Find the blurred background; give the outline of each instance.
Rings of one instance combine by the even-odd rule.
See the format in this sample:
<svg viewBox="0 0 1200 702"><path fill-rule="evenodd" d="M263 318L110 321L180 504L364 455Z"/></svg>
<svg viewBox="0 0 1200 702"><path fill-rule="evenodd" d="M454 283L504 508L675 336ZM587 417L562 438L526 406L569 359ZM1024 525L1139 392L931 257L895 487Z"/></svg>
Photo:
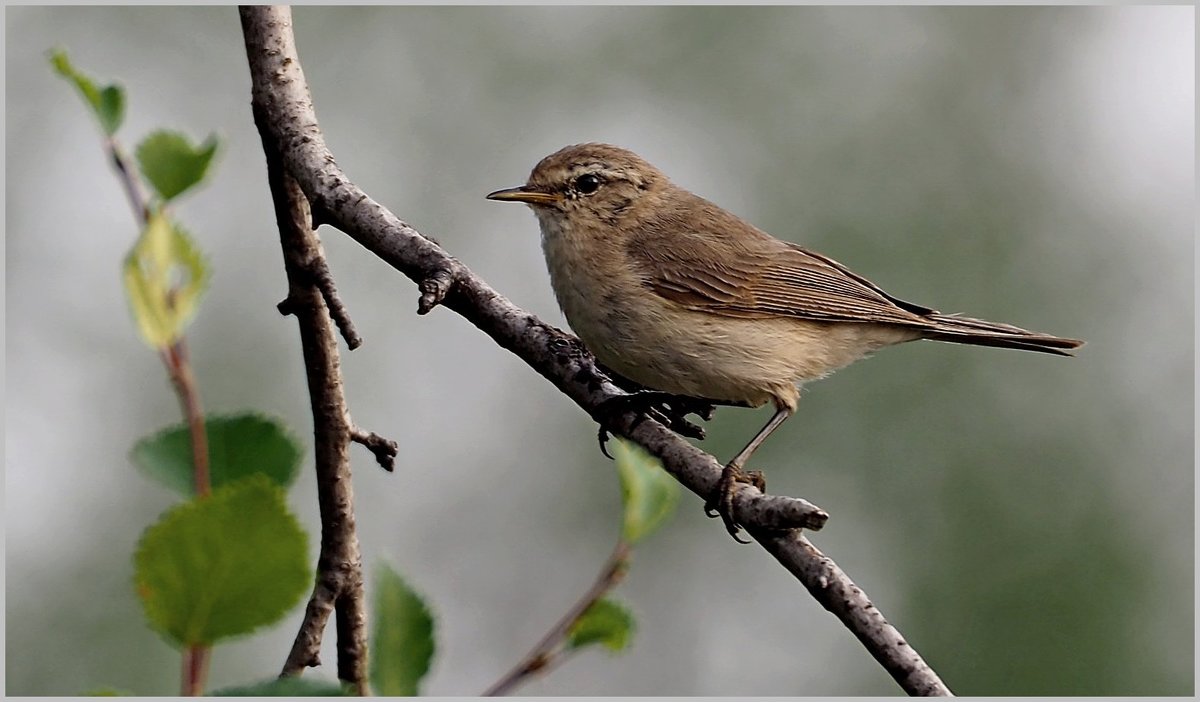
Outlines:
<svg viewBox="0 0 1200 702"><path fill-rule="evenodd" d="M1193 694L1194 546L1193 401L1194 9L1174 8L572 8L298 7L294 13L300 53L326 137L342 168L371 195L445 247L517 304L561 326L530 211L483 200L488 191L521 183L539 158L571 142L606 141L634 149L685 186L773 233L834 257L905 300L1089 341L1076 359L923 342L892 349L809 387L795 417L755 457L773 492L808 497L833 515L813 540L848 572L960 695L1188 695ZM137 234L124 196L102 153L100 133L72 87L50 72L45 51L61 45L85 73L126 86L129 115L120 136L129 147L159 126L224 139L214 177L177 210L210 258L215 276L188 338L207 411L260 410L280 417L310 444L311 424L295 322L275 311L286 290L235 8L8 8L7 13L7 190L6 692L19 695L73 695L104 684L144 695L178 690L178 655L145 626L131 584L131 554L141 533L176 497L134 470L126 455L134 441L180 417L160 361L136 337L119 278L119 264ZM417 287L333 229L321 229L333 274L366 345L342 358L354 420L400 442L397 473L383 474L365 450L354 451L360 532L368 570L387 560L430 600L437 617L438 648L427 694L476 695L509 668L589 585L613 544L620 507L615 471L597 449L593 422L538 375L447 309L416 317ZM639 617L633 650L617 657L590 650L521 693L575 695L877 695L900 691L855 639L761 548L735 545L689 492L672 522L635 552L634 569L617 593ZM282 664L302 613L298 606L280 626L215 650L211 688L273 676ZM702 447L725 460L764 422L771 410L720 409ZM309 461L290 501L316 540L315 490ZM331 629L321 669L310 674L333 678Z"/></svg>

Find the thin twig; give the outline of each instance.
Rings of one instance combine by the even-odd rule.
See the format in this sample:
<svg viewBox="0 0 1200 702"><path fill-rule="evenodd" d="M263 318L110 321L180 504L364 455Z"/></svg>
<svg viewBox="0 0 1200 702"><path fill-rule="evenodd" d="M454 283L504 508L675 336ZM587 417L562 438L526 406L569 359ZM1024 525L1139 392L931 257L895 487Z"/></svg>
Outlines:
<svg viewBox="0 0 1200 702"><path fill-rule="evenodd" d="M208 496L211 492L209 451L206 434L205 420L195 379L191 368L185 339L181 336L174 344L162 350L162 356L172 382L176 389L189 430L193 457L193 474L195 494L199 497Z"/></svg>
<svg viewBox="0 0 1200 702"><path fill-rule="evenodd" d="M548 672L565 658L565 645L571 629L584 613L622 580L627 569L630 550L629 544L622 539L617 544L598 576L586 593L566 612L523 659L485 692L482 696L500 696L505 695L535 674Z"/></svg>
<svg viewBox="0 0 1200 702"><path fill-rule="evenodd" d="M210 494L209 459L204 418L198 389L190 364L185 335L180 335L176 342L160 350L160 356L179 398L185 419L189 427L193 456L194 490L199 497ZM105 140L105 148L130 201L135 217L141 227L146 226L151 210L151 202L128 156L117 139L111 136Z"/></svg>
<svg viewBox="0 0 1200 702"><path fill-rule="evenodd" d="M351 430L351 440L369 449L374 455L376 460L383 469L393 473L395 465L395 458L398 453L398 442L384 437L374 432L368 432L354 426Z"/></svg>
<svg viewBox="0 0 1200 702"><path fill-rule="evenodd" d="M321 208L324 218L418 284L436 275L452 280L441 303L466 318L502 347L513 352L590 414L606 400L623 393L598 371L590 354L557 355L550 345L579 342L512 304L429 238L411 228L353 184L338 167L321 134L294 41L289 7L241 7L241 16L251 74L253 99L264 141L271 141L307 198ZM630 414L614 422L612 430L646 447L686 488L706 498L717 484L722 465L655 421L646 421L633 428ZM947 694L951 693L911 646L902 645L880 614L871 628L846 608L831 609L878 660L894 660L900 664L885 666L905 691L914 694ZM826 588L861 592L840 569L813 549L798 531L781 531L760 539L760 543L793 574L814 572ZM762 534L764 526L781 526L762 512L795 499L778 496L763 496L752 486L740 485L734 504L735 517L754 534ZM801 526L814 516L809 504L797 505L795 514L809 516L790 526Z"/></svg>
<svg viewBox="0 0 1200 702"><path fill-rule="evenodd" d="M174 343L158 350L179 400L188 427L193 460L193 485L197 498L207 497L211 492L209 453L204 416L199 391L190 363L185 336L181 335ZM130 159L116 138L110 135L105 141L105 148L123 186L139 226L144 228L150 216L152 204ZM194 644L187 647L183 653L181 679L181 694L187 696L199 696L203 694L211 648L204 645Z"/></svg>
<svg viewBox="0 0 1200 702"><path fill-rule="evenodd" d="M135 171L132 163L115 137L109 136L105 142L105 147L111 161L121 181L132 208L140 226L144 226L149 217L150 211L150 201Z"/></svg>
<svg viewBox="0 0 1200 702"><path fill-rule="evenodd" d="M336 338L325 296L311 274L314 261L322 255L319 240L309 224L308 202L294 180L286 174L272 139L262 130L268 180L274 204L289 287L286 308L298 321L314 424L314 447L321 526L321 545L315 585L294 643L281 672L281 676L297 675L307 667L319 665L320 641L330 613L335 612L338 656L337 675L363 695L368 694L367 669L367 633L361 553L355 528L353 491L349 452L353 428L345 403ZM260 111L255 109L256 123L263 130Z"/></svg>
<svg viewBox="0 0 1200 702"><path fill-rule="evenodd" d="M358 348L364 342L357 332L347 310L338 293L326 260L322 255L311 261L309 273L312 277L326 304L330 315L350 350Z"/></svg>

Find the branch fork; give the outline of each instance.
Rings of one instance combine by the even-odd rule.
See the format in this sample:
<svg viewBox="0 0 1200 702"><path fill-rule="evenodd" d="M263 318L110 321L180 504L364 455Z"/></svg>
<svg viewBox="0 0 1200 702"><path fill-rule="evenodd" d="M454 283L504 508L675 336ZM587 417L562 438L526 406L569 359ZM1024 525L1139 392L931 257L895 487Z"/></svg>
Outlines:
<svg viewBox="0 0 1200 702"><path fill-rule="evenodd" d="M321 210L317 221L330 223L417 283L421 293L418 310L422 315L441 303L464 317L501 346L518 356L591 415L608 398L624 394L622 388L599 376L593 358L573 345L579 343L509 302L429 238L410 227L352 183L337 166L322 137L292 35L289 7L244 6L240 9L252 82L253 104L269 162L276 161L306 198ZM945 684L837 565L813 546L798 527L818 529L829 515L801 499L766 495L743 485L735 497L735 514L754 539L802 583L819 602L840 619L906 692L916 695L951 695ZM612 422L610 429L642 445L694 493L706 498L717 484L722 465L654 419L636 423L634 413L628 411ZM365 655L365 636L347 636L343 647L342 612L339 612L339 650L362 665ZM356 681L357 672L339 656L339 678ZM347 623L364 628L361 610L348 616ZM349 422L345 411L337 421ZM313 221L305 212L304 224Z"/></svg>

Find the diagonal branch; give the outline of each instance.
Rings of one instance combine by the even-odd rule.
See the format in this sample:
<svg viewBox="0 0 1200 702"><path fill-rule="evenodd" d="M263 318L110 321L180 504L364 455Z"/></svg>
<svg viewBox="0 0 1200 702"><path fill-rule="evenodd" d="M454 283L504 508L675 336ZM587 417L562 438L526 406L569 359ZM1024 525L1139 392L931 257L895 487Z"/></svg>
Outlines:
<svg viewBox="0 0 1200 702"><path fill-rule="evenodd" d="M584 595L558 620L529 653L500 679L483 693L483 697L504 696L535 674L544 674L563 661L568 652L566 645L572 629L580 618L624 578L629 566L630 544L621 538L602 568L600 573Z"/></svg>
<svg viewBox="0 0 1200 702"><path fill-rule="evenodd" d="M354 185L336 164L321 135L294 41L289 7L241 7L241 14L252 80L252 99L266 139L272 137L286 168L325 222L331 223L418 284L421 292L419 311L425 313L440 303L460 314L504 348L516 354L594 418L603 401L625 394L597 369L594 358L573 338L512 304L434 242L406 224ZM949 690L843 572L803 537L797 527L820 528L828 515L809 503L795 498L765 495L744 484L735 498L735 516L765 548L851 630L908 694L950 694ZM722 465L654 420L636 423L632 412L611 420L609 429L638 443L662 460L664 467L692 492L706 498L717 485Z"/></svg>

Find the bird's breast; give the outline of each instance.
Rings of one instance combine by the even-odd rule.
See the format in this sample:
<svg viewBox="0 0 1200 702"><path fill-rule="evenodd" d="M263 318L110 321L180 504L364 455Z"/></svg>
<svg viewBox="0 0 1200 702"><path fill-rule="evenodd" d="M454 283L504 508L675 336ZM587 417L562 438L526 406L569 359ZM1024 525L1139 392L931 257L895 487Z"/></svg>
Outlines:
<svg viewBox="0 0 1200 702"><path fill-rule="evenodd" d="M637 308L635 298L641 290L634 272L625 259L625 254L605 232L578 232L557 221L542 219L542 243L554 293L561 309L572 329L602 360L630 342L637 324L633 316Z"/></svg>
<svg viewBox="0 0 1200 702"><path fill-rule="evenodd" d="M695 314L682 309L645 287L639 273L630 262L618 236L589 231L590 239L553 221L543 221L543 246L554 292L569 325L601 363L625 377L654 389L679 394L733 400L750 400L746 390L734 387L741 381L727 382L725 371L720 367L727 353L712 355L711 346L726 346L732 341L727 333L696 324Z"/></svg>

